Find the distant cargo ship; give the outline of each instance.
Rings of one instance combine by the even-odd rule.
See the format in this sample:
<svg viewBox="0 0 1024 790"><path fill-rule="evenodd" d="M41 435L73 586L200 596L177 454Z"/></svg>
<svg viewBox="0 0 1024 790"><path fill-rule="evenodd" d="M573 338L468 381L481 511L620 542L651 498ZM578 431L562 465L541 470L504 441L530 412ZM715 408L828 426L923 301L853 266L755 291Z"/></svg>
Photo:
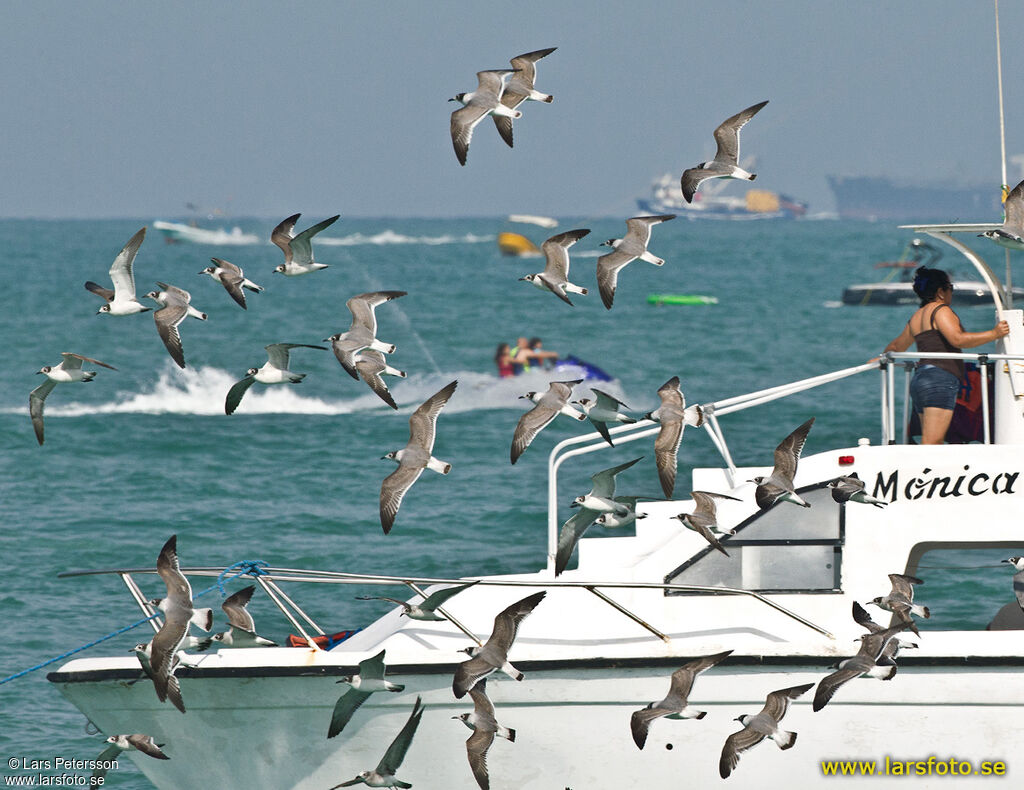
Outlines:
<svg viewBox="0 0 1024 790"><path fill-rule="evenodd" d="M724 195L720 192L730 183L725 180L705 181L691 203L686 203L681 190L678 174L667 173L653 182L650 197L636 200L641 211L653 215L672 213L690 219L732 220L794 219L803 216L807 210L807 204L764 189L748 189L744 196Z"/></svg>
<svg viewBox="0 0 1024 790"><path fill-rule="evenodd" d="M839 217L843 219L860 219L908 222L932 220L946 222L996 221L1002 217L1001 192L998 183L968 186L952 183L897 184L884 177L847 176L825 176L834 195Z"/></svg>

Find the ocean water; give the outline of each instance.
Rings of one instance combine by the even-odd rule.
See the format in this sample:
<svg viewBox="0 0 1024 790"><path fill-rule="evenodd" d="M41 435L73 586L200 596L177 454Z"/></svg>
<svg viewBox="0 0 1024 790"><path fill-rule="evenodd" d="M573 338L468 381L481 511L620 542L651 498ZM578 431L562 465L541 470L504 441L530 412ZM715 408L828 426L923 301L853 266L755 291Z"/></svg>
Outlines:
<svg viewBox="0 0 1024 790"><path fill-rule="evenodd" d="M492 360L497 344L523 335L543 337L545 347L591 361L616 376L605 388L640 414L657 406L656 388L678 374L689 402L706 402L863 363L903 327L909 308L837 306L844 284L876 279L875 261L896 259L910 233L887 225L830 221L789 223L667 223L655 228L651 249L668 262L659 268L635 261L622 273L613 311L603 309L593 273L602 240L623 235L622 220L583 218L559 225L593 229L572 251L571 280L592 289L571 307L517 279L542 268L542 260L501 258L495 234L510 228L542 241L550 232L495 220L342 219L315 240L317 255L330 269L295 279L272 274L282 255L270 242L230 248L167 243L151 228L134 265L140 295L163 281L188 289L207 322L188 319L180 328L189 368L178 370L157 336L150 314L125 317L96 316L101 301L81 286L90 279L106 285L110 263L129 237L152 218L109 221L0 221L5 270L0 327L5 375L0 380L0 497L4 522L0 531L0 678L10 675L139 619L139 613L115 575L57 579L62 570L152 566L164 540L176 533L183 564L217 566L258 558L276 566L373 573L450 576L526 572L544 566L546 546L546 458L554 443L581 430L568 420L551 423L513 468L508 462L512 431L527 402L517 397L558 377L544 372L498 381ZM877 376L860 376L720 420L737 464L765 464L779 439L810 416L817 417L804 454L879 436ZM231 384L267 359L262 346L275 342L316 343L350 324L344 301L357 293L387 288L409 293L377 310L380 337L399 346L390 361L409 376L387 381L401 409L396 413L341 369L329 350L296 349L290 367L309 375L300 386L253 387L234 416L223 415L224 396ZM87 733L85 718L45 680L45 668L0 686L0 740L7 756L93 758L102 736ZM410 411L453 379L459 387L439 418L435 454L453 465L447 477L426 472L406 495L391 535L383 536L378 515L379 483L394 467L380 456L406 444ZM928 605L949 612L944 627L981 627L971 602L1005 598L1008 569L992 553L931 558ZM659 492L652 447L634 444L565 465L560 482L566 503L588 487L591 473L642 454L647 457L620 478L620 490ZM58 385L46 402L46 444L38 447L28 416L28 393L43 380L37 369L58 363L66 350L114 364L87 385ZM358 588L289 590L329 630L361 626L388 610L386 602L353 600ZM215 281L197 274L213 255L232 261L267 289L241 311ZM677 493L686 494L690 467L720 464L705 434L693 431L682 445ZM262 634L282 639L291 629L271 604L257 596L251 606ZM696 293L717 296L717 305L655 307L645 302L650 293ZM121 654L148 634L141 628L83 654ZM126 760L108 785L141 789L150 785ZM991 326L990 308L958 308L968 330ZM276 219L238 221L242 229L267 239ZM149 595L161 592L156 577L138 577ZM971 594L958 600L947 590L960 581ZM299 229L322 218L303 215Z"/></svg>

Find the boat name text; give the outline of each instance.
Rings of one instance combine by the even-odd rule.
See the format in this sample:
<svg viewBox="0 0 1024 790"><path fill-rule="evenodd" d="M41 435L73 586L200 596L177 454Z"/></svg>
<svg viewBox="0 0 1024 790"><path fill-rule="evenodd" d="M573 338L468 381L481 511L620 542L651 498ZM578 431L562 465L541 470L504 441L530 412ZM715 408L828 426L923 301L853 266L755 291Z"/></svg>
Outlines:
<svg viewBox="0 0 1024 790"><path fill-rule="evenodd" d="M877 475L873 492L874 497L892 502L901 497L907 500L912 500L968 496L980 496L990 494L1012 494L1020 472L999 472L993 475L983 472L972 472L969 465L964 465L962 474L955 476L940 476L927 467L918 475L910 477L901 486L900 471L896 469L890 473L879 471Z"/></svg>

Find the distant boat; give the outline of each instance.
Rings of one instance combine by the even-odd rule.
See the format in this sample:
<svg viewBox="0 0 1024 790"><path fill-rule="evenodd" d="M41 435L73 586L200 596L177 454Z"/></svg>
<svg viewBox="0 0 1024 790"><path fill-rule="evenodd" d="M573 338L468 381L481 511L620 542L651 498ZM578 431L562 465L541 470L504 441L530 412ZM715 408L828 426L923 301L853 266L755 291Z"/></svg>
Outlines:
<svg viewBox="0 0 1024 790"><path fill-rule="evenodd" d="M250 245L260 243L261 239L255 234L244 233L237 225L229 231L222 228L214 230L183 223L166 222L157 220L153 224L154 228L164 234L165 240L169 243L185 242L214 245Z"/></svg>
<svg viewBox="0 0 1024 790"><path fill-rule="evenodd" d="M529 238L519 233L509 231L499 232L497 240L498 248L502 255L519 257L523 256L530 257L539 256L541 252L540 248ZM512 214L507 217L508 222L531 224L550 229L555 227L559 224L556 219L544 216L524 214Z"/></svg>
<svg viewBox="0 0 1024 790"><path fill-rule="evenodd" d="M777 193L761 189L748 189L744 196L726 195L721 193L729 184L728 180L705 181L690 203L686 203L681 190L678 174L667 173L653 181L650 197L636 200L642 212L653 215L670 213L690 219L733 220L793 219L805 216L808 204Z"/></svg>
<svg viewBox="0 0 1024 790"><path fill-rule="evenodd" d="M841 219L854 219L916 222L930 220L949 222L991 221L1002 217L1000 184L994 182L970 185L951 182L917 183L895 183L886 177L840 176L829 175L826 179L834 195L838 214Z"/></svg>

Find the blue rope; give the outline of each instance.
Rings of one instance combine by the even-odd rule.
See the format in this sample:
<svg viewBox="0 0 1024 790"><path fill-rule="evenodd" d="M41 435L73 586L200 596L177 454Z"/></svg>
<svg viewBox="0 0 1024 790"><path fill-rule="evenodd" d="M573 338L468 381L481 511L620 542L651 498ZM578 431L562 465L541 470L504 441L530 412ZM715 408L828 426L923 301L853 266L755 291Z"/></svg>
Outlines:
<svg viewBox="0 0 1024 790"><path fill-rule="evenodd" d="M1 685L62 660L131 630L159 616L159 611L151 616L144 618L97 639L0 680ZM255 576L268 574L262 568L267 567L267 562L260 560L248 560L235 563L224 570L218 577L217 582L193 597L199 597L215 589L219 589L222 596L226 595L224 586L226 582L247 574ZM235 568L239 569L225 580L226 575Z"/></svg>

